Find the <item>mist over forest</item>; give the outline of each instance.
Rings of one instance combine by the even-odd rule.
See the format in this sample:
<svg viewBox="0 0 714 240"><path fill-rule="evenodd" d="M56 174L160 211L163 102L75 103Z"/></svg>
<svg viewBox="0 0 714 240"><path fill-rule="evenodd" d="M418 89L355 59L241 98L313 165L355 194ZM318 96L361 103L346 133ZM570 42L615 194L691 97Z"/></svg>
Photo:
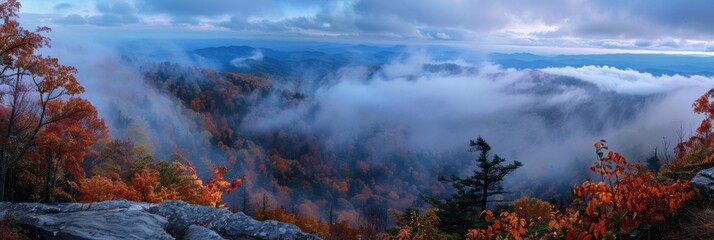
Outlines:
<svg viewBox="0 0 714 240"><path fill-rule="evenodd" d="M109 0L47 1L0 0L0 161L0 202L89 203L124 199L143 206L175 200L261 221L278 220L317 239L674 239L700 238L714 233L709 203L714 193L714 60L710 13L714 5L704 0L685 3L634 0L629 2L553 0L535 4L523 1L377 1L369 0L327 1ZM0 218L0 235L29 236L25 215L18 221ZM198 221L192 225L228 239L251 237ZM182 240L189 234L164 227L168 235Z"/></svg>
<svg viewBox="0 0 714 240"><path fill-rule="evenodd" d="M472 171L474 154L468 152L468 141L480 136L492 143L494 151L506 159L522 161L525 165L505 181L513 192L511 198L529 196L569 201L571 186L590 175L585 170L594 157L589 148L594 140L605 139L632 160L644 162L657 149L661 159L671 156L679 134L689 135L702 118L687 108L713 81L708 75L650 73L614 65L507 67L498 64L509 54L489 55L476 52L457 53L452 49L387 46L343 45L340 52L325 46L312 47L307 50L276 50L239 45L193 49L175 43L161 42L162 48L144 54L121 49L152 49L157 43L153 41L133 41L115 46L76 47L67 63L78 67L80 81L86 78L87 97L94 102L114 135L149 144L161 160L175 157L178 148L206 174L210 165L229 165L229 176L247 176L245 187L257 206L262 200L260 194L267 193L274 208L315 203L321 207L341 200L345 218L356 223L363 204L378 204L383 208L404 208L412 205L425 206L418 198L419 193L448 196L450 190L434 181L438 176L465 175ZM326 218L326 211L297 209L318 218ZM240 202L240 193L226 196L226 202ZM632 58L669 58L661 55L641 55ZM599 59L601 55L580 55L581 59ZM221 76L234 71L242 75L235 77ZM273 158L285 159L284 169ZM52 49L62 56L63 46ZM336 190L345 181L348 189ZM370 197L363 196L364 189L370 189ZM87 54L76 54L77 47ZM683 71L674 67L669 72ZM146 133L136 133L137 127Z"/></svg>

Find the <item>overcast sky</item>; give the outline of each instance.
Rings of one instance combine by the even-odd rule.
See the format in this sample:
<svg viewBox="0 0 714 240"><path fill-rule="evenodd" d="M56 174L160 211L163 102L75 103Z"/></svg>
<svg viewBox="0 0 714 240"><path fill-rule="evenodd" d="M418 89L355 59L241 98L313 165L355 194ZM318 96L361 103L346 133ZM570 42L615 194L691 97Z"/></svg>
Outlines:
<svg viewBox="0 0 714 240"><path fill-rule="evenodd" d="M605 0L599 1L577 0L542 0L538 1L518 0L358 0L306 0L298 1L276 0L26 0L20 0L23 5L22 11L25 23L49 25L56 31L93 32L129 37L160 37L177 38L220 37L293 39L308 38L328 40L415 42L488 46L541 46L545 48L576 48L626 50L688 51L714 51L714 2L707 0L673 1L665 0Z"/></svg>

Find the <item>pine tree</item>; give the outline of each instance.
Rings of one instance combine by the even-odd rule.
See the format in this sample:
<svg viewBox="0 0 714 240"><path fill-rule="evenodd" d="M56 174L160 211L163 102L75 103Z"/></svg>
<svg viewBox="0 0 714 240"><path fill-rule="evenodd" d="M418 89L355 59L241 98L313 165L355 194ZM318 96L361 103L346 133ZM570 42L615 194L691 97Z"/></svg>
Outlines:
<svg viewBox="0 0 714 240"><path fill-rule="evenodd" d="M489 161L489 152L491 148L480 136L476 141L470 140L470 152L479 152L479 157L475 160L477 165L477 169L473 171L473 175L463 178L453 175L449 178L439 177L439 181L445 183L450 183L456 191L450 198L443 200L423 195L419 196L425 201L436 208L437 214L441 220L441 228L445 231L463 233L468 229L473 227L479 218L481 212L487 209L487 204L491 202L500 202L504 200L492 199L492 196L506 194L501 184L505 176L522 166L521 162L515 160L512 164L502 165L506 160L496 155Z"/></svg>
<svg viewBox="0 0 714 240"><path fill-rule="evenodd" d="M657 148L655 148L653 155L646 159L647 169L651 170L656 173L660 171L659 170L661 166L661 162L659 158Z"/></svg>

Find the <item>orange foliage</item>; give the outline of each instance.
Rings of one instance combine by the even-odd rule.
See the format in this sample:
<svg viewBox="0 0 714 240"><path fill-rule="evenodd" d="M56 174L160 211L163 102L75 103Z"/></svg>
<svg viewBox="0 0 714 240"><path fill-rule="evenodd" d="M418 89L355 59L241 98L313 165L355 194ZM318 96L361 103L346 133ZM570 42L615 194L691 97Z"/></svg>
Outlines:
<svg viewBox="0 0 714 240"><path fill-rule="evenodd" d="M502 212L499 217L493 220L494 214L490 210L486 210L482 215L487 222L493 221L493 223L485 229L473 229L468 231L465 238L469 240L494 239L501 239L506 238L503 236L510 236L514 239L518 240L523 239L530 225L527 225L526 219L519 217L518 214L506 211Z"/></svg>
<svg viewBox="0 0 714 240"><path fill-rule="evenodd" d="M0 110L0 149L3 153L0 160L0 199L5 199L5 186L14 187L16 181L35 175L35 186L25 186L32 192L40 192L35 188L42 188L42 197L33 194L32 200L53 201L55 195L71 196L60 186L68 183L73 179L65 179L65 174L77 179L84 177L81 166L86 148L94 142L93 135L103 128L103 124L97 116L94 107L87 101L73 96L85 92L74 75L77 71L74 67L61 65L58 59L40 55L36 50L49 46L49 39L41 35L51 30L46 27L39 27L34 31L29 31L21 27L17 20L20 3L15 0L7 0L0 3L0 19L4 20L0 28L0 78L4 89L0 94L3 100ZM16 175L21 179L10 179ZM35 168L27 171L24 167Z"/></svg>
<svg viewBox="0 0 714 240"><path fill-rule="evenodd" d="M694 112L700 114L704 114L704 118L697 129L695 134L685 141L680 141L675 148L676 159L664 165L662 171L662 175L673 179L690 179L699 171L714 166L714 134L712 134L712 124L714 121L714 88L713 88L696 100L692 105Z"/></svg>
<svg viewBox="0 0 714 240"><path fill-rule="evenodd" d="M35 148L26 154L26 161L20 164L20 179L25 187L32 189L32 200L51 202L55 201L57 196L67 199L73 198L66 190L66 183L85 178L83 163L88 150L100 136L106 134L107 130L102 119L98 117L96 109L86 100L78 98L71 98L67 100L58 100L47 103L46 114L51 121L39 132L38 137L34 140Z"/></svg>
<svg viewBox="0 0 714 240"><path fill-rule="evenodd" d="M221 199L224 192L229 193L233 191L238 188L242 184L243 180L242 178L237 178L229 182L230 181L223 180L223 177L227 171L227 168L223 167L218 167L213 169L214 177L205 185L201 185L200 190L202 199L197 203L199 204L211 206L217 206ZM196 176L195 171L191 166L191 172L192 176ZM199 181L197 176L193 178Z"/></svg>
<svg viewBox="0 0 714 240"><path fill-rule="evenodd" d="M414 239L437 240L448 239L445 235L441 233L437 227L439 223L439 218L433 209L428 210L422 214L419 213L417 209L411 208L407 208L403 214L396 211L391 212L397 223L397 235L395 239L401 240Z"/></svg>
<svg viewBox="0 0 714 240"><path fill-rule="evenodd" d="M159 173L155 171L148 171L144 170L134 174L131 182L131 186L135 189L139 196L139 201L154 203L161 202L163 199L161 195L156 191L159 186L158 177L159 179Z"/></svg>
<svg viewBox="0 0 714 240"><path fill-rule="evenodd" d="M553 206L548 203L535 198L524 197L513 201L513 205L518 216L523 218L529 223L533 223L537 221L540 221L549 217L553 214Z"/></svg>
<svg viewBox="0 0 714 240"><path fill-rule="evenodd" d="M677 213L686 200L691 199L696 193L690 186L689 181L684 180L668 183L660 183L656 181L652 171L643 171L640 163L629 163L619 154L612 152L608 152L607 156L603 156L603 150L608 149L603 142L597 142L595 147L600 160L593 165L590 169L600 174L602 181L596 183L586 182L574 188L574 194L584 200L586 205L584 217L590 220L591 227L590 232L596 237L602 237L605 232L612 231L616 234L632 234L643 226L657 222L661 222Z"/></svg>
<svg viewBox="0 0 714 240"><path fill-rule="evenodd" d="M90 178L82 179L79 182L78 189L79 193L75 199L78 202L96 202L109 200L122 199L137 201L140 199L138 192L133 188L120 180L114 181L108 178L101 176L94 176Z"/></svg>
<svg viewBox="0 0 714 240"><path fill-rule="evenodd" d="M270 220L275 220L296 225L303 231L315 234L324 238L326 238L329 236L330 228L329 224L323 223L313 218L306 216L288 213L286 211L284 208L277 208L275 209L266 209L264 210L260 209L256 210L254 218L259 221Z"/></svg>
<svg viewBox="0 0 714 240"><path fill-rule="evenodd" d="M214 169L214 178L210 180L204 185L202 180L197 175L193 166L187 163L174 162L160 172L150 168L144 168L134 173L128 185L120 179L115 181L102 176L94 176L90 178L79 180L79 186L75 185L79 193L75 201L83 202L102 201L123 198L129 200L156 203L165 200L183 200L189 203L216 207L221 200L223 192L228 193L238 188L242 182L242 178L237 178L230 182L222 179L227 170L223 167Z"/></svg>
<svg viewBox="0 0 714 240"><path fill-rule="evenodd" d="M603 140L594 145L599 159L590 169L599 173L601 182L586 182L574 188L573 192L578 198L574 205L577 209L570 208L564 213L554 212L545 203L528 200L517 200L514 204L516 208L515 212L504 211L497 217L490 211L484 211L483 216L490 224L486 229L469 229L466 239L500 239L507 237L514 239L547 239L563 237L567 239L611 239L620 234L636 236L653 224L675 215L685 202L695 196L696 190L691 189L689 181L678 180L674 182L664 183L656 182L653 171L643 171L641 164L627 162L625 158L614 152L609 152L605 157L603 151L607 149ZM538 234L527 231L537 226L545 227L548 231Z"/></svg>

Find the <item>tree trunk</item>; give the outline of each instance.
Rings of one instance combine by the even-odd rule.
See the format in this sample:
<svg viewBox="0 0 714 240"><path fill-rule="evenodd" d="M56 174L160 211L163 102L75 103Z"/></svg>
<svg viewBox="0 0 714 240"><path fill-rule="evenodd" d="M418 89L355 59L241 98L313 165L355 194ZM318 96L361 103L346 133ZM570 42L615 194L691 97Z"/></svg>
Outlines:
<svg viewBox="0 0 714 240"><path fill-rule="evenodd" d="M5 200L10 202L14 202L16 201L15 192L16 194L15 188L16 190L16 180L15 182L16 176L16 170L12 167L8 167L6 177L7 180L8 178L6 189L7 189L7 193L5 195Z"/></svg>
<svg viewBox="0 0 714 240"><path fill-rule="evenodd" d="M0 150L0 201L4 201L5 199L5 189L6 179L8 167L8 160L7 153L5 148L4 144Z"/></svg>
<svg viewBox="0 0 714 240"><path fill-rule="evenodd" d="M51 185L53 176L54 168L54 162L52 158L50 153L48 152L46 155L47 170L46 171L44 186L44 191L43 202L51 202L52 191L52 187Z"/></svg>
<svg viewBox="0 0 714 240"><path fill-rule="evenodd" d="M482 192L481 201L481 212L476 213L480 215L480 213L486 210L487 206L488 198L488 190L491 184L489 180L492 176L489 176L490 168L491 167L487 166L483 168L484 175ZM483 158L487 160L487 155L486 157L484 153Z"/></svg>

